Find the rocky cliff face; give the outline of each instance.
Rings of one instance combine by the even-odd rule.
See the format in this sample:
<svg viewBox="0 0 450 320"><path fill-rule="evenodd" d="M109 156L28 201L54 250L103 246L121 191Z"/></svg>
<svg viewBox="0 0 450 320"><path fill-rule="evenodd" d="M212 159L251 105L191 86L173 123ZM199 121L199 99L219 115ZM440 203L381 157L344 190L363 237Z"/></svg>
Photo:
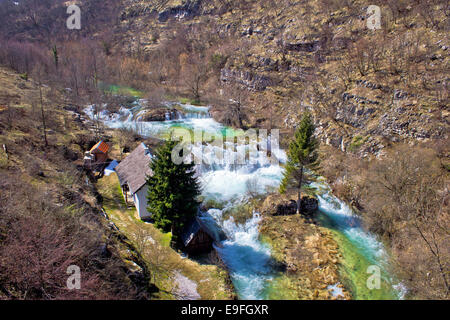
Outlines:
<svg viewBox="0 0 450 320"><path fill-rule="evenodd" d="M303 109L310 109L315 114L318 127L317 134L323 142L345 151L365 156L372 154L379 155L387 144L403 141L411 142L448 139L448 78L446 70L449 44L444 24L434 25L421 14L420 7L412 2L396 9L387 5L381 7L384 24L382 30L369 30L366 25L368 0L357 0L343 6L339 1L283 1L279 3L255 1L236 2L230 1L175 1L125 1L122 24L128 25L126 17L141 29L141 43L152 43L143 49L152 51L159 45L146 40L157 29L163 39L173 32L173 25L179 23L190 26L210 25L220 37L234 40L235 48L227 53L227 61L217 76L222 86L237 84L247 89L254 99L243 110L248 113L246 126L268 126L267 105L274 106L273 125L288 133L295 127ZM436 21L444 21L441 1L433 1L428 10ZM136 48L135 40L125 40L131 49ZM135 29L131 28L128 34L132 35ZM217 52L225 51L219 45Z"/></svg>
<svg viewBox="0 0 450 320"><path fill-rule="evenodd" d="M224 83L236 83L240 84L244 86L249 90L258 91L264 91L267 87L271 85L271 79L266 76L253 73L250 71L244 71L234 70L223 68L221 72L220 80Z"/></svg>
<svg viewBox="0 0 450 320"><path fill-rule="evenodd" d="M291 200L296 198L296 194L289 194L284 196L277 195L273 196L268 196L265 200L262 206L263 206L262 213L266 215L277 216L295 215L297 211L297 204L296 200ZM318 200L314 197L306 196L301 197L301 214L304 216L312 216L318 211L319 205Z"/></svg>

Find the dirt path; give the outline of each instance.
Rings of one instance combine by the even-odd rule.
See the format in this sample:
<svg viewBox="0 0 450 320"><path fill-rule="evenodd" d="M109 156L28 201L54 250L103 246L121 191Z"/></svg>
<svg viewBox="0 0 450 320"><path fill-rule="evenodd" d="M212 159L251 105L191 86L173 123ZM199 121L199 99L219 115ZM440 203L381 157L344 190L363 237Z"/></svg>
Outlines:
<svg viewBox="0 0 450 320"><path fill-rule="evenodd" d="M179 271L175 271L174 274L174 279L177 286L174 290L174 292L180 301L181 300L196 300L201 299L201 297L197 291L197 284L193 281L186 277L182 275Z"/></svg>

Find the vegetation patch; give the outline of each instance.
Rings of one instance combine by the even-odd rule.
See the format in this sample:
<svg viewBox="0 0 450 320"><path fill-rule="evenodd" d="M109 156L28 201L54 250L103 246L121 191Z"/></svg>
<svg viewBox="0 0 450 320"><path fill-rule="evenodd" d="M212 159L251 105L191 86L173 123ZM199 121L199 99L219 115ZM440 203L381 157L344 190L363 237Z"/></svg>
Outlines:
<svg viewBox="0 0 450 320"><path fill-rule="evenodd" d="M104 208L111 220L132 243L142 255L152 275L152 279L161 291L158 296L159 299L176 299L176 288L177 284L174 280L174 275L179 272L197 284L197 290L202 299L232 299L234 294L230 289L228 283L228 275L226 271L215 265L209 264L202 264L184 257L170 247L171 233L163 233L151 224L140 220L134 207L130 208L125 205L118 180L117 175L113 174L112 175L104 177L98 181L97 186L103 198L103 204Z"/></svg>
<svg viewBox="0 0 450 320"><path fill-rule="evenodd" d="M348 148L350 150L348 151L354 152L356 151L367 141L367 137L363 137L359 135L355 135L357 136L354 136Z"/></svg>
<svg viewBox="0 0 450 320"><path fill-rule="evenodd" d="M352 295L343 287L338 271L338 265L341 258L337 245L329 231L308 222L301 215L291 216L265 216L260 229L262 241L270 245L273 257L276 262L278 273L274 278L271 284L269 296L272 299L291 299L295 300L314 299L350 299ZM328 286L338 286L343 290L343 295L334 296Z"/></svg>
<svg viewBox="0 0 450 320"><path fill-rule="evenodd" d="M118 85L112 85L102 84L102 87L105 92L110 93L114 95L131 96L129 97L142 98L145 94L141 91L130 87Z"/></svg>
<svg viewBox="0 0 450 320"><path fill-rule="evenodd" d="M196 106L202 106L202 102L200 100L196 99L194 99L186 97L179 97L175 100L183 104L188 104Z"/></svg>

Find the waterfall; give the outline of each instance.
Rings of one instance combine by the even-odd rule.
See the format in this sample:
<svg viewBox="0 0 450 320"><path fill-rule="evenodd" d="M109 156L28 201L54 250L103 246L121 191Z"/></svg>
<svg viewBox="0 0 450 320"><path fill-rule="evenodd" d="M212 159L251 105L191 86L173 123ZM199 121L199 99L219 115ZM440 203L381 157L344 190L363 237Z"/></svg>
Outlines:
<svg viewBox="0 0 450 320"><path fill-rule="evenodd" d="M343 246L350 248L353 256L349 257L344 256L344 267L345 272L351 272L347 275L352 281L352 285L356 299L403 299L407 292L406 287L400 282L393 277L390 271L390 258L382 242L378 240L376 236L365 230L361 220L346 203L332 195L330 188L325 182L311 183L311 186L317 188L321 194L318 197L320 214L323 214L322 219L326 218L325 226L344 236L345 241L340 243L341 251ZM367 286L368 271L372 265L381 269L382 285L381 289L370 290ZM346 267L345 258L356 260L358 262L350 261Z"/></svg>
<svg viewBox="0 0 450 320"><path fill-rule="evenodd" d="M196 165L196 170L202 189L202 196L207 200L211 199L225 205L225 209L212 209L202 213L200 218L212 226L216 231L217 250L229 269L231 277L240 299L267 299L267 288L273 276L270 264L271 253L269 248L259 241L258 224L262 218L256 213L243 224L236 223L232 216L225 221L222 216L225 210L246 202L249 187L255 188L252 192L263 194L278 187L284 170L279 164L269 161L264 145L271 151L271 155L282 163L286 163L286 154L283 150L274 148L274 142L269 135L268 140L251 141L254 146L237 145L234 141L225 141L221 144L203 143L195 143L192 149L194 155L203 159L202 163ZM348 266L346 271L350 276L353 286L358 289L357 298L369 299L380 298L402 298L405 293L404 287L387 273L389 256L383 245L375 236L364 230L360 220L345 203L334 197L326 184L321 182L311 184L322 191L319 197L320 212L318 216L323 226L335 231L342 241L340 245L349 251L341 249L345 261L354 256L355 263ZM112 129L124 127L134 130L138 130L141 135L165 138L172 129L180 126L190 129L196 129L216 135L234 134L232 129L224 127L211 118L208 107L203 107L186 104L177 104L183 111L166 112L166 121L156 122L141 122L139 101L133 109L121 108L118 113L101 112L94 116L94 106L88 106L84 111L92 119L96 116ZM377 291L369 292L365 286L367 266L372 264L379 265L384 271L384 283L388 283L381 296L377 296ZM255 152L255 161L236 164L234 161L242 150ZM171 108L176 104L168 102L167 107Z"/></svg>
<svg viewBox="0 0 450 320"><path fill-rule="evenodd" d="M199 143L194 144L192 151L194 155L203 157L204 161L196 166L196 170L202 189L202 194L205 198L224 203L229 207L243 203L247 200L247 189L250 181L257 187L252 191L264 194L268 188L277 188L282 176L282 167L277 164L272 164L261 146L270 144L267 140L259 141L252 140L250 146L237 145L234 139L219 145L215 145ZM269 263L271 258L270 249L259 241L258 225L261 218L256 212L251 219L242 224L237 224L232 217L224 222L222 217L223 211L218 209L211 209L200 217L216 230L216 238L220 240L216 248L221 257L227 265L239 298L244 299L267 299L266 289L269 282L272 278L272 271ZM226 128L212 119L207 107L202 107L190 105L181 105L183 113L166 112L166 121L160 122L145 122L139 121L139 109L128 110L128 116L124 117L115 117L112 121L104 119L106 125L115 128L123 126L132 128L139 122L141 134L152 136L159 136L170 131L172 127L181 125L191 129L199 129L221 137L226 132ZM255 151L255 160L251 163L247 161L237 163L239 152L248 151ZM281 159L285 159L285 153L281 151L276 156ZM136 115L134 121L133 111ZM181 114L185 115L180 119ZM255 147L259 144L260 148Z"/></svg>
<svg viewBox="0 0 450 320"><path fill-rule="evenodd" d="M273 278L273 272L270 266L271 254L270 249L259 241L259 234L258 227L261 217L255 213L252 218L248 220L243 224L237 224L231 216L227 221L223 221L222 216L223 210L215 209L211 209L200 218L206 220L214 220L226 234L227 240L223 241L220 246L216 246L216 249L229 269L231 276L239 298L248 300L267 299L267 285Z"/></svg>

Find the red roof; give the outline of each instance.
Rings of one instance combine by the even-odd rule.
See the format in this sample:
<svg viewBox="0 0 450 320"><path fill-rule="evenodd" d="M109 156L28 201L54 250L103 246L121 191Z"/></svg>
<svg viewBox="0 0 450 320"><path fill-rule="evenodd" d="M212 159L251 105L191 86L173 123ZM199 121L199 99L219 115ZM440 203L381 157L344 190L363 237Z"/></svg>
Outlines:
<svg viewBox="0 0 450 320"><path fill-rule="evenodd" d="M99 150L101 152L106 154L108 152L109 148L108 144L102 141L100 141L95 145L94 145L90 151L92 153L94 151Z"/></svg>

